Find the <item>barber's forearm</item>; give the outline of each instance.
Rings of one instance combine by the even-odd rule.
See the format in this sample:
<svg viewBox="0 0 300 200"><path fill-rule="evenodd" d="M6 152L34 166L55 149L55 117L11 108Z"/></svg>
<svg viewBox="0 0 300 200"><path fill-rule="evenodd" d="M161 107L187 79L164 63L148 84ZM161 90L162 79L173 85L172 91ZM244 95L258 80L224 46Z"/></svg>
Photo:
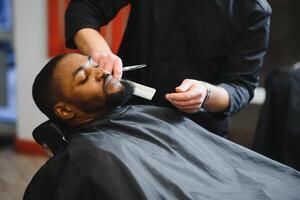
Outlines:
<svg viewBox="0 0 300 200"><path fill-rule="evenodd" d="M82 51L82 53L83 53L92 57L93 57L100 52L104 52L111 53L111 50L109 46L105 40L100 34L100 33L93 29L89 28L84 28L77 32L74 38L75 43L78 49Z"/></svg>
<svg viewBox="0 0 300 200"><path fill-rule="evenodd" d="M230 105L230 100L228 92L223 88L221 87L210 84L207 83L207 87L209 88L210 92L208 100L203 104L203 106L207 111L212 112L219 112L224 111L228 109Z"/></svg>

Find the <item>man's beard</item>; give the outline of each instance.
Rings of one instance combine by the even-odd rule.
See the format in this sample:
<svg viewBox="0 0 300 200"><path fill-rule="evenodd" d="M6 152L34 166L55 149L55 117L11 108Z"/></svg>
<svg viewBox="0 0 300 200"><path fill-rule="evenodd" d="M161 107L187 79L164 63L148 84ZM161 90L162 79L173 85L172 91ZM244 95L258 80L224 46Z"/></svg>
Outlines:
<svg viewBox="0 0 300 200"><path fill-rule="evenodd" d="M106 99L106 103L107 109L112 109L118 106L122 106L123 105L127 102L128 102L131 97L132 97L134 90L134 86L129 82L125 80L121 80L120 82L123 86L125 88L116 93L108 95Z"/></svg>
<svg viewBox="0 0 300 200"><path fill-rule="evenodd" d="M116 107L119 106L123 105L132 97L134 90L134 86L129 82L125 80L121 80L120 82L123 86L123 89L122 89L116 93L112 94L107 94L106 98L104 99L100 99L96 98L88 101L89 102L77 102L76 104L81 110L87 114L90 114L95 113L102 110L102 111L106 111L111 110Z"/></svg>

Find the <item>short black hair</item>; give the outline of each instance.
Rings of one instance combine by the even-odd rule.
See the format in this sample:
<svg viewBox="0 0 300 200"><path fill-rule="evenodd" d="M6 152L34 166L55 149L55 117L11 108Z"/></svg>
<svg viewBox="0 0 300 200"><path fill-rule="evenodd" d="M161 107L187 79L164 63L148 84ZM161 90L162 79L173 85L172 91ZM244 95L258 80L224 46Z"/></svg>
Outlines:
<svg viewBox="0 0 300 200"><path fill-rule="evenodd" d="M60 91L58 82L54 80L54 72L61 59L65 57L65 54L60 54L51 59L42 69L38 74L35 79L32 88L32 93L33 99L35 103L40 110L42 112L50 119L55 121L59 120L53 109L55 104L56 104L59 96L61 96L61 92Z"/></svg>

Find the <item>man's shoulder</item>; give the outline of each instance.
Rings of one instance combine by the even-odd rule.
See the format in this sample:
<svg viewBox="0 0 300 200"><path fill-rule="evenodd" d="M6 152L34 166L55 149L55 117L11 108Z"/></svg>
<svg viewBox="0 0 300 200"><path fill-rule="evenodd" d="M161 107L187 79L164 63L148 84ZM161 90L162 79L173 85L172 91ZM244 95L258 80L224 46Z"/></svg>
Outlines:
<svg viewBox="0 0 300 200"><path fill-rule="evenodd" d="M75 174L77 179L86 179L90 178L94 175L99 174L97 175L108 173L109 169L119 164L120 160L112 153L103 149L95 147L92 143L87 142L79 143L75 140L76 141L70 141L68 145L47 161L45 165L39 169L36 175L36 182L45 182L45 180L49 180L52 185L51 188L54 187L52 183L56 184L60 184L66 180L72 178Z"/></svg>
<svg viewBox="0 0 300 200"><path fill-rule="evenodd" d="M54 177L53 164L52 159L49 159L34 175L27 186L23 196L23 200L42 199L52 199L53 190L55 187L54 181Z"/></svg>
<svg viewBox="0 0 300 200"><path fill-rule="evenodd" d="M102 149L102 146L106 144L100 145L103 143L102 139L106 134L101 135L97 132L93 133L93 132L89 133L85 133L79 134L74 138L71 139L65 149L61 151L60 159L66 160L71 163L85 161L85 164L88 164L94 161L101 162L106 162L108 158L109 159L112 159L113 155L110 152L106 151L104 147Z"/></svg>
<svg viewBox="0 0 300 200"><path fill-rule="evenodd" d="M23 198L24 200L47 199L56 199L57 195L64 196L74 196L74 194L80 194L85 191L94 192L91 194L100 193L102 196L101 189L106 187L106 184L110 181L110 177L119 170L121 163L114 155L108 152L99 150L92 148L83 147L79 149L74 149L71 145L64 148L47 161L47 163L38 170L27 187L26 191ZM87 183L92 184L92 188L87 188ZM72 190L76 188L81 188L81 191ZM96 187L98 188L94 191L93 191Z"/></svg>

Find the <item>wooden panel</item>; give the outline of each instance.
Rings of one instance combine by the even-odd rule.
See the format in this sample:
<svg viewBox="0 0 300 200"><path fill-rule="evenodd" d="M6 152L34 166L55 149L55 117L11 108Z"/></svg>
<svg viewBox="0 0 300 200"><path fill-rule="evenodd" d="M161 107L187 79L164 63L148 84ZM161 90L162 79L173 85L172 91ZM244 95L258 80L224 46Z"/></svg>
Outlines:
<svg viewBox="0 0 300 200"><path fill-rule="evenodd" d="M43 165L48 158L44 156L35 156L16 153L16 152L10 149L2 149L0 152L0 200L13 200L22 199L25 189L31 179L36 171Z"/></svg>

